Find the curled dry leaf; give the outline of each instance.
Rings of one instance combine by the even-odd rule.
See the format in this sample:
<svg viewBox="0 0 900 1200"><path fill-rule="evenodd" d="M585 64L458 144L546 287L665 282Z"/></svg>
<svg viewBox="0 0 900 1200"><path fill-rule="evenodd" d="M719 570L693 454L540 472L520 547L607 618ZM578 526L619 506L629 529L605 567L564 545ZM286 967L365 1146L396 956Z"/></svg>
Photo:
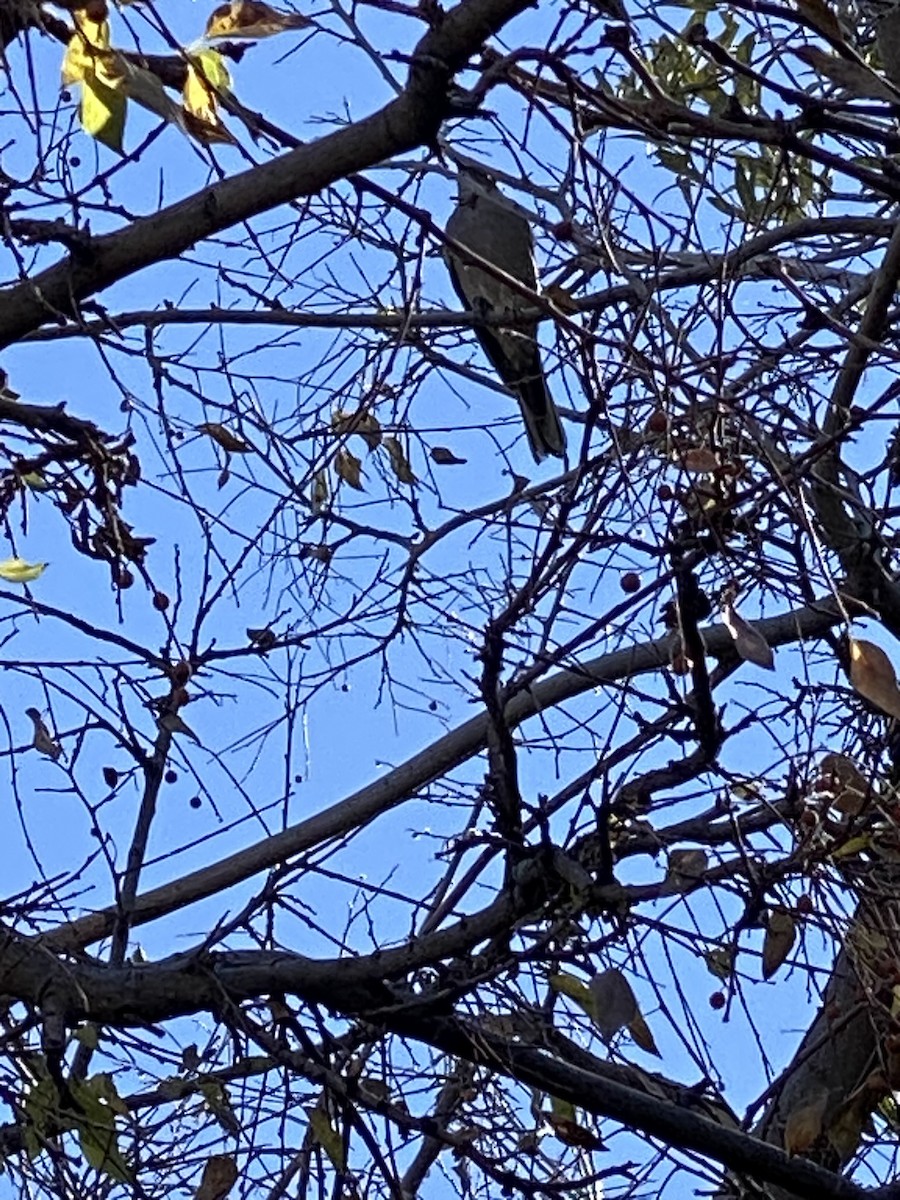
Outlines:
<svg viewBox="0 0 900 1200"><path fill-rule="evenodd" d="M259 0L232 0L219 6L210 15L205 32L206 38L265 38L293 29L306 28L313 23L301 14L282 12Z"/></svg>
<svg viewBox="0 0 900 1200"><path fill-rule="evenodd" d="M678 451L678 461L682 468L690 473L707 474L714 472L719 468L720 462L715 453L707 447L698 447Z"/></svg>
<svg viewBox="0 0 900 1200"><path fill-rule="evenodd" d="M629 1022L627 1027L635 1044L648 1053L657 1057L661 1057L650 1029L642 1013L638 1010L634 1018Z"/></svg>
<svg viewBox="0 0 900 1200"><path fill-rule="evenodd" d="M393 471L398 480L403 483L412 484L417 482L416 477L404 452L402 447L397 439L393 437L385 437L382 444L388 453Z"/></svg>
<svg viewBox="0 0 900 1200"><path fill-rule="evenodd" d="M861 812L871 791L870 783L851 758L843 754L829 753L824 756L818 766L818 772L811 787L814 793L830 797L829 806L848 816L856 816Z"/></svg>
<svg viewBox="0 0 900 1200"><path fill-rule="evenodd" d="M430 451L430 456L433 462L439 465L464 465L468 460L456 456L453 451L448 448L441 446L434 446Z"/></svg>
<svg viewBox="0 0 900 1200"><path fill-rule="evenodd" d="M195 1200L223 1200L227 1196L237 1179L238 1173L236 1162L233 1156L221 1154L211 1156L206 1162L200 1184L195 1193Z"/></svg>
<svg viewBox="0 0 900 1200"><path fill-rule="evenodd" d="M197 426L197 430L207 435L227 453L242 454L248 453L252 449L249 444L221 423L207 422Z"/></svg>
<svg viewBox="0 0 900 1200"><path fill-rule="evenodd" d="M786 909L776 908L769 914L762 951L762 968L763 978L767 980L773 976L786 959L796 939L796 926L792 916Z"/></svg>
<svg viewBox="0 0 900 1200"><path fill-rule="evenodd" d="M331 423L333 431L338 435L357 434L363 438L369 450L375 450L381 444L383 436L380 424L373 413L365 411L350 413L343 410L336 410L332 416Z"/></svg>
<svg viewBox="0 0 900 1200"><path fill-rule="evenodd" d="M337 475L352 488L362 491L364 490L361 480L361 460L350 452L346 447L341 447L335 456L334 465Z"/></svg>
<svg viewBox="0 0 900 1200"><path fill-rule="evenodd" d="M724 605L722 611L723 621L732 637L737 652L743 660L770 670L774 669L774 657L772 649L760 631L743 618L730 602Z"/></svg>
<svg viewBox="0 0 900 1200"><path fill-rule="evenodd" d="M734 954L733 949L725 947L713 947L705 953L704 960L709 971L720 980L726 981L731 977L734 965Z"/></svg>
<svg viewBox="0 0 900 1200"><path fill-rule="evenodd" d="M850 682L857 693L892 717L900 718L900 693L894 668L888 655L875 643L861 639L851 638L849 642L850 662Z"/></svg>
<svg viewBox="0 0 900 1200"><path fill-rule="evenodd" d="M640 1014L637 1000L629 983L620 970L611 968L594 976L590 982L589 988L593 1002L593 1020L605 1042L609 1042L615 1034L632 1023Z"/></svg>
<svg viewBox="0 0 900 1200"><path fill-rule="evenodd" d="M669 894L678 893L686 890L705 874L708 866L708 855L701 849L687 849L685 850L674 850L669 853L667 874L664 883L664 893Z"/></svg>
<svg viewBox="0 0 900 1200"><path fill-rule="evenodd" d="M316 515L323 511L327 505L330 497L330 490L327 472L321 469L316 474L313 480L310 499L312 513Z"/></svg>

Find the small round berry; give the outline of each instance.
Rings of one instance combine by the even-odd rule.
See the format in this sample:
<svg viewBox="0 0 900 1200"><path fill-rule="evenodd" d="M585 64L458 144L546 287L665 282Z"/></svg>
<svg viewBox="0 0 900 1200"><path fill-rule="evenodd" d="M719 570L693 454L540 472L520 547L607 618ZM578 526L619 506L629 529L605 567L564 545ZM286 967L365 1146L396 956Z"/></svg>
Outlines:
<svg viewBox="0 0 900 1200"><path fill-rule="evenodd" d="M154 593L153 600L153 607L162 613L168 609L170 602L169 598L164 592L158 591Z"/></svg>
<svg viewBox="0 0 900 1200"><path fill-rule="evenodd" d="M726 997L722 991L716 991L711 994L709 998L710 1007L714 1010L720 1010L724 1008L726 1003Z"/></svg>
<svg viewBox="0 0 900 1200"><path fill-rule="evenodd" d="M669 424L667 415L663 409L656 409L650 416L647 422L646 428L648 433L659 435L664 434L668 429Z"/></svg>
<svg viewBox="0 0 900 1200"><path fill-rule="evenodd" d="M806 894L802 894L797 900L796 909L799 914L808 915L812 913L814 909L813 901L810 895Z"/></svg>
<svg viewBox="0 0 900 1200"><path fill-rule="evenodd" d="M657 490L657 496L660 501L665 502L671 501L674 497L674 489L668 484L663 483Z"/></svg>
<svg viewBox="0 0 900 1200"><path fill-rule="evenodd" d="M637 572L631 571L624 574L620 577L620 586L623 591L628 594L633 594L640 590L641 584L641 580L640 576Z"/></svg>
<svg viewBox="0 0 900 1200"><path fill-rule="evenodd" d="M178 776L176 771L170 769L166 771L164 778L166 783L171 784L177 783Z"/></svg>
<svg viewBox="0 0 900 1200"><path fill-rule="evenodd" d="M202 801L200 796L195 795L190 799L189 803L191 808L195 809L199 809L202 805Z"/></svg>

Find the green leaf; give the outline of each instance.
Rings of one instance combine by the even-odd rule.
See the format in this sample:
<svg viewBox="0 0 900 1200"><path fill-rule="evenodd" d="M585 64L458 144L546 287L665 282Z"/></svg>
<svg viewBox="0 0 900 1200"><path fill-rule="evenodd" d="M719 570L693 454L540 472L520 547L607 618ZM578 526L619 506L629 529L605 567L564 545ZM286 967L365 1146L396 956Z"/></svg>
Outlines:
<svg viewBox="0 0 900 1200"><path fill-rule="evenodd" d="M134 1182L134 1176L118 1146L115 1124L115 1113L107 1098L114 1093L120 1107L121 1103L108 1075L101 1074L73 1086L73 1092L82 1110L74 1122L82 1151L89 1164L100 1173L117 1182L128 1184Z"/></svg>
<svg viewBox="0 0 900 1200"><path fill-rule="evenodd" d="M346 1168L343 1141L340 1135L333 1127L326 1112L320 1108L315 1107L307 1109L311 1130L316 1140L325 1152L331 1163L337 1171L344 1172Z"/></svg>

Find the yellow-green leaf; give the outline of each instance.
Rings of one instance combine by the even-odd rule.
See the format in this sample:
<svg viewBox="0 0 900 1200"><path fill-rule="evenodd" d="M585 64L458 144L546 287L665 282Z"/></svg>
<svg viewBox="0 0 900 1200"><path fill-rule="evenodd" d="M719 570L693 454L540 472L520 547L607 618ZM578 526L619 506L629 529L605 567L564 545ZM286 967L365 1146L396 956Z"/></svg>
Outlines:
<svg viewBox="0 0 900 1200"><path fill-rule="evenodd" d="M325 1152L333 1167L340 1172L345 1171L345 1158L342 1138L332 1125L327 1114L320 1108L316 1107L307 1109L311 1130L316 1140Z"/></svg>
<svg viewBox="0 0 900 1200"><path fill-rule="evenodd" d="M49 564L45 562L41 563L30 563L18 557L13 557L0 562L0 578L9 582L26 584L38 579Z"/></svg>
<svg viewBox="0 0 900 1200"><path fill-rule="evenodd" d="M563 973L558 973L550 976L548 981L551 988L558 993L566 996L577 1004L593 1019L594 1015L594 1000L589 987L573 976Z"/></svg>
<svg viewBox="0 0 900 1200"><path fill-rule="evenodd" d="M95 75L83 78L81 86L82 90L79 112L80 122L85 133L117 152L122 153L124 131L127 108L127 98L123 93L112 88Z"/></svg>

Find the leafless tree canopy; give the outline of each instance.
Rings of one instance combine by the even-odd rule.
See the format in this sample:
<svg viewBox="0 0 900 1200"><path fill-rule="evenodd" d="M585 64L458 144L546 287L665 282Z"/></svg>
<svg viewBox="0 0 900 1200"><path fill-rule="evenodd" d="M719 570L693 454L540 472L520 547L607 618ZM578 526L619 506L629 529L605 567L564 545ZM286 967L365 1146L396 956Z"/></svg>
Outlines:
<svg viewBox="0 0 900 1200"><path fill-rule="evenodd" d="M651 3L613 0L335 0L300 14L240 0L207 11L170 1L4 0L0 320L0 580L3 899L0 911L0 1194L33 1197L344 1197L353 1200L651 1197L894 1198L900 1076L900 549L897 292L900 275L900 10L814 0ZM461 307L450 288L447 227L461 167L483 168L531 228L540 276L469 258L515 305ZM533 465L518 405L482 348L537 330L546 382L566 429L567 455Z"/></svg>

